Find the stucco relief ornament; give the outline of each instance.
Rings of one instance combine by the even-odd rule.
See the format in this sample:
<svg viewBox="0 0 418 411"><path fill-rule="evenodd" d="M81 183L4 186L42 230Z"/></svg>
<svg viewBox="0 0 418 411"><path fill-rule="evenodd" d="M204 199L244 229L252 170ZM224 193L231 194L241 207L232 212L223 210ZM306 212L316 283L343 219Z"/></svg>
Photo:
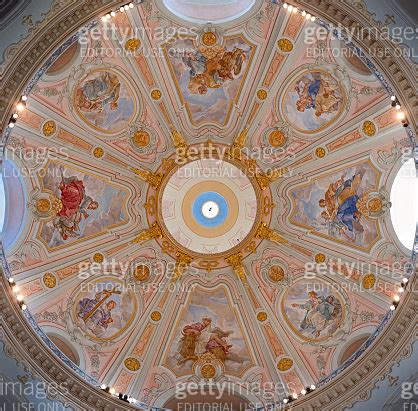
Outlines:
<svg viewBox="0 0 418 411"><path fill-rule="evenodd" d="M271 153L271 156L266 155L262 157L263 162L271 162L271 157L277 155L283 154L291 142L291 129L288 123L284 121L279 121L271 127L267 128L263 133L261 137L261 146L267 153Z"/></svg>
<svg viewBox="0 0 418 411"><path fill-rule="evenodd" d="M222 39L224 31L220 28L211 23L208 23L201 28L197 32L197 46L209 47L209 48L222 44Z"/></svg>
<svg viewBox="0 0 418 411"><path fill-rule="evenodd" d="M152 154L156 152L157 140L155 133L156 132L142 123L138 122L129 125L128 130L129 142L132 148L137 152L141 154Z"/></svg>
<svg viewBox="0 0 418 411"><path fill-rule="evenodd" d="M50 192L42 191L42 192L37 188L30 193L30 197L28 203L28 208L32 213L34 220L38 221L42 219L46 219L47 220L53 218L60 209L62 205L60 200Z"/></svg>
<svg viewBox="0 0 418 411"><path fill-rule="evenodd" d="M224 373L224 367L223 363L219 360L212 354L208 353L203 353L205 354L200 355L198 361L197 359L193 365L193 372L199 377L203 379L211 379L215 378L220 375Z"/></svg>
<svg viewBox="0 0 418 411"><path fill-rule="evenodd" d="M291 270L288 266L286 262L279 258L273 257L272 258L262 259L260 270L262 277L267 283L274 287L281 288L288 286L292 284L292 279Z"/></svg>
<svg viewBox="0 0 418 411"><path fill-rule="evenodd" d="M141 284L148 283L153 281L155 277L157 267L157 263L156 259L142 257L137 259L132 262L128 271L126 275L126 280L128 285L134 285L139 283Z"/></svg>

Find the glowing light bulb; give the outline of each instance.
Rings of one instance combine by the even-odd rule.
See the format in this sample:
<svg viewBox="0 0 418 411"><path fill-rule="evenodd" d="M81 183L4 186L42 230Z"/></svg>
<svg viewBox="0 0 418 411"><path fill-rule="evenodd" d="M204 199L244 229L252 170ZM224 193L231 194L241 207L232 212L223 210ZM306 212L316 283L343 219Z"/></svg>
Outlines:
<svg viewBox="0 0 418 411"><path fill-rule="evenodd" d="M310 387L311 390L315 390L316 388L316 387L313 383Z"/></svg>
<svg viewBox="0 0 418 411"><path fill-rule="evenodd" d="M313 22L317 19L316 18L315 16L312 16L310 20Z"/></svg>
<svg viewBox="0 0 418 411"><path fill-rule="evenodd" d="M19 103L16 105L16 109L19 111L23 111L25 109L25 105L23 103Z"/></svg>
<svg viewBox="0 0 418 411"><path fill-rule="evenodd" d="M308 15L307 13L305 17L307 20L311 18L311 16L308 12Z"/></svg>
<svg viewBox="0 0 418 411"><path fill-rule="evenodd" d="M288 4L286 3L284 3L283 6L283 8L287 9L288 8Z"/></svg>
<svg viewBox="0 0 418 411"><path fill-rule="evenodd" d="M301 392L302 395L305 395L307 391L304 389L302 389Z"/></svg>
<svg viewBox="0 0 418 411"><path fill-rule="evenodd" d="M290 12L292 12L293 8L293 6L291 5L289 5L288 10Z"/></svg>
<svg viewBox="0 0 418 411"><path fill-rule="evenodd" d="M114 395L116 391L115 390L114 388L111 388L109 391L110 394Z"/></svg>
<svg viewBox="0 0 418 411"><path fill-rule="evenodd" d="M115 17L116 15L117 14L113 11L110 13L112 17Z"/></svg>
<svg viewBox="0 0 418 411"><path fill-rule="evenodd" d="M399 302L400 300L400 299L399 295L395 295L394 297L394 301Z"/></svg>
<svg viewBox="0 0 418 411"><path fill-rule="evenodd" d="M394 311L396 307L392 304L390 307L390 310L393 311Z"/></svg>
<svg viewBox="0 0 418 411"><path fill-rule="evenodd" d="M298 398L298 395L295 393L293 393L292 396L295 400L296 399Z"/></svg>
<svg viewBox="0 0 418 411"><path fill-rule="evenodd" d="M27 305L25 304L24 303L21 307L22 311L25 311L27 309Z"/></svg>
<svg viewBox="0 0 418 411"><path fill-rule="evenodd" d="M303 10L301 14L303 15L301 16L306 16L306 14L307 14L305 10Z"/></svg>
<svg viewBox="0 0 418 411"><path fill-rule="evenodd" d="M396 100L396 96L394 95L393 95L390 97L391 101L395 101Z"/></svg>

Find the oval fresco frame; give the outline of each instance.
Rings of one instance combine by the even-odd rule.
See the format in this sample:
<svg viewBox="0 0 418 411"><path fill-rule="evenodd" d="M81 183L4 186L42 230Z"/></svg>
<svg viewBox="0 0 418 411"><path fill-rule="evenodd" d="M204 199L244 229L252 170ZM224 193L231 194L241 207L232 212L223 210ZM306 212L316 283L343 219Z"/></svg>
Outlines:
<svg viewBox="0 0 418 411"><path fill-rule="evenodd" d="M290 126L290 129L302 137L311 137L315 135L321 135L324 131L328 130L344 117L343 114L347 114L349 107L348 91L342 80L337 78L335 74L331 72L331 67L335 71L339 70L339 66L334 64L329 63L323 65L311 64L299 66L294 75L290 77L277 94L276 108L280 117L284 120L286 124ZM325 74L335 81L337 82L339 90L342 96L343 101L336 115L329 121L317 128L310 130L300 128L290 121L285 109L285 100L290 91L293 83L305 74L310 74L314 72Z"/></svg>
<svg viewBox="0 0 418 411"><path fill-rule="evenodd" d="M121 78L126 89L131 96L134 104L133 111L129 119L125 120L125 124L129 124L136 123L141 116L142 111L140 101L140 93L131 85L135 84L134 78L130 78L120 67L111 66L106 64L94 66L96 65L87 64L89 65L80 65L71 80L71 88L69 101L71 110L74 116L80 125L92 131L100 136L107 137L118 137L122 135L126 132L126 126L116 130L109 131L94 125L87 119L79 108L76 102L76 93L79 86L95 73L106 72L116 75Z"/></svg>
<svg viewBox="0 0 418 411"><path fill-rule="evenodd" d="M133 324L136 316L138 315L139 302L135 293L127 287L126 283L123 279L113 276L108 273L103 276L89 279L78 284L71 294L70 302L67 306L67 311L70 317L73 328L83 335L89 341L101 343L109 343L116 342L121 339L126 332ZM118 283L123 286L121 288L131 294L134 307L127 323L113 335L107 338L96 337L91 333L81 328L77 319L77 315L76 311L78 303L82 294L81 287L84 283L85 285L92 284L104 283L106 282ZM71 332L69 332L70 336Z"/></svg>
<svg viewBox="0 0 418 411"><path fill-rule="evenodd" d="M343 330L350 327L350 301L343 291L337 287L337 285L330 278L328 285L323 280L315 278L313 279L306 278L303 276L298 278L278 296L276 310L281 315L284 320L286 325L291 331L296 338L306 344L316 345L320 344L328 347L327 343L333 340L338 331L348 332ZM285 305L285 301L291 289L303 282L304 281L308 281L318 283L322 285L327 289L335 284L336 288L332 287L332 294L337 296L341 304L341 318L336 329L329 336L317 338L308 338L301 333L290 320L286 312ZM315 291L313 288L311 291Z"/></svg>

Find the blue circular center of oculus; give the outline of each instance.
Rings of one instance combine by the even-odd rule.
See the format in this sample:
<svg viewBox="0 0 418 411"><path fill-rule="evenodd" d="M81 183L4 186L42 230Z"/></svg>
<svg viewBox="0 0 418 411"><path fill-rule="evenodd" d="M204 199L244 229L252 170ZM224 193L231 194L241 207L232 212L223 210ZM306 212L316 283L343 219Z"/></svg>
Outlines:
<svg viewBox="0 0 418 411"><path fill-rule="evenodd" d="M216 227L222 224L226 219L228 215L228 204L223 196L215 192L206 192L199 195L194 202L192 208L192 212L195 219L200 225L210 228Z"/></svg>

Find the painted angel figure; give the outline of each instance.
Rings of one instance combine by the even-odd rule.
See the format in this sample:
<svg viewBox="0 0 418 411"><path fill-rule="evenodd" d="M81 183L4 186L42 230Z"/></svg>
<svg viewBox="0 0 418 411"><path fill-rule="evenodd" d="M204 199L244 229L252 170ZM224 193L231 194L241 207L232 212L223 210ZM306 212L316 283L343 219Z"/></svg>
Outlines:
<svg viewBox="0 0 418 411"><path fill-rule="evenodd" d="M310 291L308 294L308 300L303 304L292 304L292 307L306 310L305 316L300 325L300 329L303 330L312 329L312 333L317 337L320 337L322 332L332 324L329 324L337 318L340 311L340 305L336 298L332 295L326 297L318 295L315 291Z"/></svg>
<svg viewBox="0 0 418 411"><path fill-rule="evenodd" d="M233 346L227 342L226 338L230 336L234 331L224 331L218 327L216 327L211 330L211 334L209 340L206 345L206 351L212 354L219 360L223 362L227 359L227 354L228 356L229 351Z"/></svg>
<svg viewBox="0 0 418 411"><path fill-rule="evenodd" d="M87 81L77 88L75 99L79 109L86 112L102 112L107 104L111 108L109 109L114 110L118 108L118 104L121 85L117 75L107 72L100 72L95 78Z"/></svg>
<svg viewBox="0 0 418 411"><path fill-rule="evenodd" d="M333 183L331 183L325 194L324 198L319 200L319 206L326 209L321 213L321 217L328 223L330 235L334 236L338 234L343 236L350 241L354 243L356 235L364 233L364 229L361 223L362 211L358 206L359 201L362 197L359 193L359 189L363 176L363 172L358 172L351 178L347 179L343 176Z"/></svg>
<svg viewBox="0 0 418 411"><path fill-rule="evenodd" d="M53 225L59 232L63 240L67 240L70 237L77 237L80 235L79 230L79 225L82 219L85 219L89 217L88 211L97 209L99 204L90 197L86 195L85 190L84 183L75 176L69 177L68 178L64 177L63 168L60 169L62 179L59 186L60 194L61 209L57 213L53 221Z"/></svg>
<svg viewBox="0 0 418 411"><path fill-rule="evenodd" d="M97 337L101 337L105 334L108 327L113 321L112 314L111 312L117 307L117 303L113 300L108 300L112 294L118 294L122 293L118 290L109 291L105 290L95 294L94 298L86 297L79 301L77 314L79 318L81 318L88 329Z"/></svg>
<svg viewBox="0 0 418 411"><path fill-rule="evenodd" d="M206 334L212 322L212 319L208 317L203 317L201 321L196 323L186 325L182 331L182 337L179 342L178 355L178 364L180 365L189 360L198 360L199 355L203 354L206 350L205 341L207 334Z"/></svg>

